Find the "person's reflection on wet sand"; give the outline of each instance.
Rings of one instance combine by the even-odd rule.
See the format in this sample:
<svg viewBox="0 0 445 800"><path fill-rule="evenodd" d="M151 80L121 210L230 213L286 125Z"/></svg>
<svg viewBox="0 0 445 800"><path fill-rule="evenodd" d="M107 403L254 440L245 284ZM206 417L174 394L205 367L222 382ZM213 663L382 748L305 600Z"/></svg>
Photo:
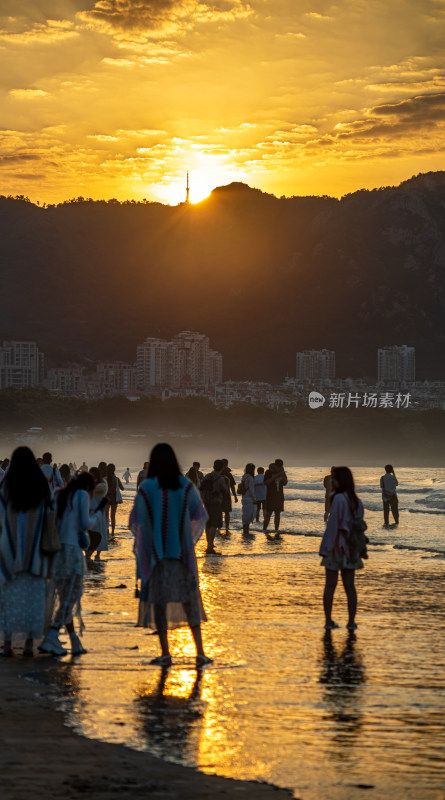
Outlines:
<svg viewBox="0 0 445 800"><path fill-rule="evenodd" d="M138 705L147 744L152 752L157 755L188 763L195 762L198 754L201 724L205 708L205 704L201 699L202 680L203 674L202 670L198 670L190 693L186 697L173 691L181 692L182 686L175 687L174 683L168 684L166 679L174 677L179 673L171 673L166 667L161 671L157 685L154 690L145 686L138 688L136 701Z"/></svg>
<svg viewBox="0 0 445 800"><path fill-rule="evenodd" d="M328 629L323 636L323 656L321 660L322 666L319 681L325 686L324 697L325 705L334 724L333 735L334 742L338 745L338 759L343 760L349 758L352 746L362 727L362 718L363 714L360 700L361 696L360 687L366 681L365 668L360 654L356 652L356 635L351 631L342 649L337 649L332 640L332 632Z"/></svg>

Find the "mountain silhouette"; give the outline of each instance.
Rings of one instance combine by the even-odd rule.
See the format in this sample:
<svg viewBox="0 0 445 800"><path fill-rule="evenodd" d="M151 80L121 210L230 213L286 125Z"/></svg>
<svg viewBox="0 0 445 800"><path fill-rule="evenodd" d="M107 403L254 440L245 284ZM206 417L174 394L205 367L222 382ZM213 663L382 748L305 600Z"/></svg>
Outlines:
<svg viewBox="0 0 445 800"><path fill-rule="evenodd" d="M21 198L0 197L0 336L35 339L54 365L75 359L135 360L136 345L148 336L170 337L184 328L207 333L213 348L223 353L225 378L279 381L295 371L295 352L308 348L336 350L338 376L376 376L377 348L389 344L415 345L419 378L444 378L445 322L445 172L435 172L416 176L398 186L348 194L340 200L326 196L279 198L238 182L215 189L206 200L196 205L166 206L158 203L78 200L44 208Z"/></svg>

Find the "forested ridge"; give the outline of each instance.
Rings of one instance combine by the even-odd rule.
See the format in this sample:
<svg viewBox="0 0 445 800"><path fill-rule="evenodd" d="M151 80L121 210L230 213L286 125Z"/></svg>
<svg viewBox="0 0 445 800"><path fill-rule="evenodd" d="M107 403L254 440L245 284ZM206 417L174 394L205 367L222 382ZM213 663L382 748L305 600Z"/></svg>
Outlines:
<svg viewBox="0 0 445 800"><path fill-rule="evenodd" d="M328 197L277 198L239 183L215 189L207 200L195 206L166 206L156 203L78 200L44 208L23 199L0 197L0 335L4 338L29 338L37 341L51 364L80 359L134 360L136 344L148 336L170 336L187 327L209 335L212 347L223 353L225 378L277 381L294 372L296 350L325 347L336 350L338 376L376 376L376 348L389 344L415 345L420 378L445 378L445 172L417 176L396 187L356 192L339 200Z"/></svg>

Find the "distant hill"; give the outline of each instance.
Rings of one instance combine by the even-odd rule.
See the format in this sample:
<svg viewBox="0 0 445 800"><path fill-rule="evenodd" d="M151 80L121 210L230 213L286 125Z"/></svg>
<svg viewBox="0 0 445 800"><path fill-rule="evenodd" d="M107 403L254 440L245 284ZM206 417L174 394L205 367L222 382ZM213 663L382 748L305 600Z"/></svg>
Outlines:
<svg viewBox="0 0 445 800"><path fill-rule="evenodd" d="M21 199L0 197L0 336L35 339L55 364L76 357L134 360L136 344L148 336L170 336L187 327L208 334L212 347L224 353L225 377L278 381L295 370L295 351L310 348L331 348L337 351L337 371L340 376L376 376L376 348L388 344L416 345L419 377L445 378L445 171L416 176L396 187L352 193L339 200L328 197L277 198L239 183L215 189L200 205L171 207L156 203L125 203L81 200L43 208Z"/></svg>

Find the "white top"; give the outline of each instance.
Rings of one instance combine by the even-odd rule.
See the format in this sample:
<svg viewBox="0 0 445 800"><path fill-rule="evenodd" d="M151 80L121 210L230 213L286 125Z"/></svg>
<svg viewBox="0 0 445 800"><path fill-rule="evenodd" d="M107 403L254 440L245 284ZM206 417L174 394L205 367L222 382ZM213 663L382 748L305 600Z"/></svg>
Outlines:
<svg viewBox="0 0 445 800"><path fill-rule="evenodd" d="M255 491L256 501L264 501L267 496L267 486L264 485L264 473L262 474L258 474L254 477Z"/></svg>
<svg viewBox="0 0 445 800"><path fill-rule="evenodd" d="M62 519L57 519L57 526L61 544L75 545L79 546L79 533L93 527L95 523L100 517L103 511L99 510L90 516L89 507L90 501L88 493L84 490L77 490L69 499L64 513Z"/></svg>
<svg viewBox="0 0 445 800"><path fill-rule="evenodd" d="M41 466L41 470L45 476L48 482L53 493L54 493L56 489L61 488L65 485L58 468L54 468L51 464L46 463Z"/></svg>
<svg viewBox="0 0 445 800"><path fill-rule="evenodd" d="M253 502L257 502L256 501L254 477L246 472L243 476L242 481L246 488L246 492L242 496L242 500L249 500Z"/></svg>
<svg viewBox="0 0 445 800"><path fill-rule="evenodd" d="M386 473L381 477L380 484L382 490L382 494L388 496L392 496L396 494L396 488L398 485L398 481L395 476L391 473Z"/></svg>

